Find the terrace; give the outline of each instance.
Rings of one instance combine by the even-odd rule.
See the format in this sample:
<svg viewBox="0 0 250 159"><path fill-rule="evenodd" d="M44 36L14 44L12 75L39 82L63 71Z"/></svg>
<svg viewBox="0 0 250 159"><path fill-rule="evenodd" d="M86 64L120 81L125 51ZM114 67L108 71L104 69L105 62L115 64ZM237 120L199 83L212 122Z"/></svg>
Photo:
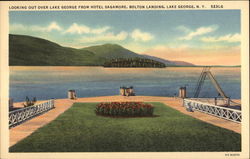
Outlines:
<svg viewBox="0 0 250 159"><path fill-rule="evenodd" d="M199 112L188 112L182 105L182 98L167 97L133 96L129 97L123 96L108 96L104 97L78 98L77 100L63 99L59 99L55 100L55 108L46 113L39 116L11 129L10 130L10 152L45 152L49 151L58 152L85 152L102 151L106 152L113 151L163 151L167 152L176 151L240 151L241 124L222 119ZM128 101L151 102L155 107L154 114L158 117L152 117L120 119L97 116L94 112L97 102ZM80 141L88 147L77 147ZM47 150L46 147L54 146L53 150ZM133 141L135 147L131 146ZM29 143L33 143L32 148ZM112 146L103 145L105 143ZM65 144L70 146L65 148ZM75 144L70 143L74 140ZM107 147L103 149L100 147Z"/></svg>

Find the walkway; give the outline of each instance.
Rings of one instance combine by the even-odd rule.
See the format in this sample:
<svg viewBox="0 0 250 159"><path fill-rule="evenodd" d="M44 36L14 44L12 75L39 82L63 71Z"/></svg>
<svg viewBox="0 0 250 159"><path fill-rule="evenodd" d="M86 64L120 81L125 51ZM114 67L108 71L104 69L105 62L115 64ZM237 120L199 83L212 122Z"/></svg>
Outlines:
<svg viewBox="0 0 250 159"><path fill-rule="evenodd" d="M241 133L241 124L236 123L209 115L199 112L188 112L182 105L182 99L178 98L170 97L163 97L141 96L132 96L128 97L122 96L106 96L104 97L98 97L80 98L76 100L63 99L59 99L55 100L55 109L53 109L48 112L30 120L20 125L10 129L10 146L11 146L28 136L36 130L41 127L47 124L56 118L61 114L64 112L74 104L72 103L79 102L99 102L130 101L153 102L161 102L183 113L208 123L221 127L231 130L238 133ZM18 104L20 107L20 103L15 103L16 107Z"/></svg>

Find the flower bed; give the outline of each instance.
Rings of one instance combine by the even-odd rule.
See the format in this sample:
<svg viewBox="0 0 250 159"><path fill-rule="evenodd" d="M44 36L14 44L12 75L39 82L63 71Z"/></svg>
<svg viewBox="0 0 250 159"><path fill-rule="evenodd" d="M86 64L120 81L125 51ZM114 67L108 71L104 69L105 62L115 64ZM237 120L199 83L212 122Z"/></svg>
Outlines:
<svg viewBox="0 0 250 159"><path fill-rule="evenodd" d="M96 114L99 115L109 116L118 117L135 117L148 116L152 116L153 114L154 107L150 104L139 102L112 102L110 103L101 103L97 104L95 111Z"/></svg>

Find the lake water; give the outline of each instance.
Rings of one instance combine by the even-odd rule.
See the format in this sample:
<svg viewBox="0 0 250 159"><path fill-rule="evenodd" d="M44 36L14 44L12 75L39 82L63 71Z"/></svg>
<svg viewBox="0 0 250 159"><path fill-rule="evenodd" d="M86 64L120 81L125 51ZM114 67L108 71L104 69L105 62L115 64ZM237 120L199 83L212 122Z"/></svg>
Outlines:
<svg viewBox="0 0 250 159"><path fill-rule="evenodd" d="M26 96L35 97L40 100L55 98L67 98L67 90L75 89L78 97L88 97L101 96L118 95L120 86L133 86L136 95L153 96L173 96L178 95L179 86L187 86L187 93L188 97L193 97L195 86L202 70L202 68L183 67L153 68L113 68L91 67L49 67L45 66L41 67L25 67L14 66L10 68L10 97L14 99L15 102L24 101ZM211 68L212 73L224 91L226 95L232 98L241 98L241 86L240 67L222 67L220 68ZM207 78L201 90L200 97L216 97L218 94L208 77Z"/></svg>

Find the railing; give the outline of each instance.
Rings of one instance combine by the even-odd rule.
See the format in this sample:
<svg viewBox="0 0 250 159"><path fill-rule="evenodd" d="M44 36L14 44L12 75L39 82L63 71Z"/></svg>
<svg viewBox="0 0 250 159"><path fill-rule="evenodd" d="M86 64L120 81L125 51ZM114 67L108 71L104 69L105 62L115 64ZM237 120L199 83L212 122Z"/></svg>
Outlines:
<svg viewBox="0 0 250 159"><path fill-rule="evenodd" d="M37 116L42 114L54 108L54 100L49 100L46 102L42 103L32 106L30 106L20 109L9 112L9 128L11 128L21 124L22 123Z"/></svg>
<svg viewBox="0 0 250 159"><path fill-rule="evenodd" d="M183 104L186 108L190 110L194 110L202 112L208 114L218 117L235 122L240 123L241 123L242 118L242 114L240 110L233 109L229 108L223 107L218 106L207 103L205 103L198 101L190 99L184 99Z"/></svg>

